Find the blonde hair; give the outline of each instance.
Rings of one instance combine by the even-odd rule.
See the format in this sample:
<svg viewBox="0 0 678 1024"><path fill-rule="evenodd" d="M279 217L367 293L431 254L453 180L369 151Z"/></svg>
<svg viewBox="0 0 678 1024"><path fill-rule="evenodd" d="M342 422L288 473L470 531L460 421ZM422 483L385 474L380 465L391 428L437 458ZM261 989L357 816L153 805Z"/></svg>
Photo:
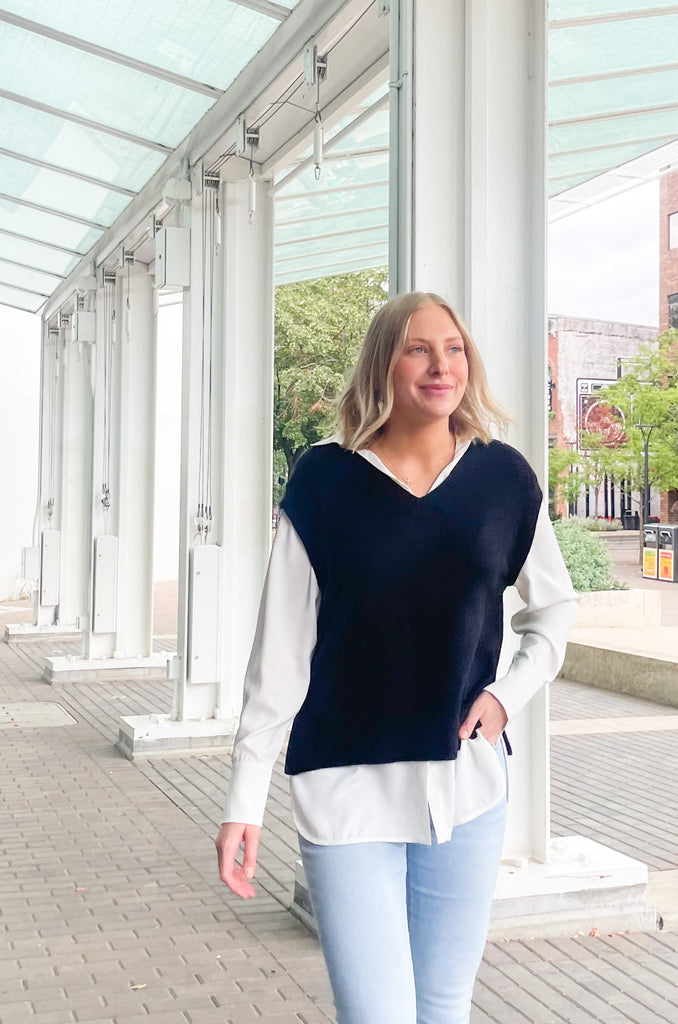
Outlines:
<svg viewBox="0 0 678 1024"><path fill-rule="evenodd" d="M343 446L354 451L367 446L387 423L392 413L394 401L393 369L404 348L411 317L417 310L430 305L441 307L449 314L464 340L468 371L468 381L462 400L450 417L450 430L460 440L475 437L488 444L491 439L493 425L502 435L508 426L509 416L489 391L485 369L478 351L468 331L460 318L446 301L434 293L412 292L395 297L383 305L372 320L348 384L337 403L337 418Z"/></svg>

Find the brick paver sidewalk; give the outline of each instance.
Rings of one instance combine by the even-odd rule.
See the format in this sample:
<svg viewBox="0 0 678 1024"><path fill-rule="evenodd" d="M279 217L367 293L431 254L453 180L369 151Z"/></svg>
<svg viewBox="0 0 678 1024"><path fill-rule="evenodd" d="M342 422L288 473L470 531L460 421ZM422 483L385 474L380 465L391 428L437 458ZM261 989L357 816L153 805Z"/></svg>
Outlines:
<svg viewBox="0 0 678 1024"><path fill-rule="evenodd" d="M324 970L316 941L287 911L294 858L294 839L284 781L276 774L269 801L256 900L245 903L232 900L218 880L210 834L214 834L228 772L227 759L218 755L177 756L130 764L112 749L117 715L152 707L162 711L170 694L165 680L52 688L39 681L40 645L0 646L0 735L4 754L0 770L0 1024L96 1021L105 1024L319 1024L333 1020ZM678 1019L678 932L668 929L655 933L489 943L476 988L472 1024L675 1024ZM561 683L554 686L554 716L561 722L630 716L639 731L602 737L574 731L554 738L554 809L562 828L570 817L576 829L640 854L644 845L656 869L678 869L678 836L676 832L676 731L653 732L647 725L659 715L675 713L630 698ZM44 715L55 702L72 713L72 724L46 725L40 717L19 718L22 702ZM636 771L623 775L628 743L632 743Z"/></svg>

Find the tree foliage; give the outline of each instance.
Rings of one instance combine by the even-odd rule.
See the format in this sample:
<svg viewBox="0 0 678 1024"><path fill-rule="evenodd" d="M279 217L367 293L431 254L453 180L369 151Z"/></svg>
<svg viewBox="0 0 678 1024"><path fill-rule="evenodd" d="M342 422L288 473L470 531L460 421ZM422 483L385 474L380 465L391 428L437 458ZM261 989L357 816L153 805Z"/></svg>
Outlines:
<svg viewBox="0 0 678 1024"><path fill-rule="evenodd" d="M385 288L387 273L384 268L283 285L276 288L275 324L274 415L274 451L283 454L288 475L301 454L311 445L332 433L334 418L334 401L343 389L348 372L354 363L368 326L377 310L387 299Z"/></svg>
<svg viewBox="0 0 678 1024"><path fill-rule="evenodd" d="M626 439L624 444L613 450L615 457L613 471L616 478L627 480L635 490L642 491L644 478L644 438L638 424L653 425L648 454L649 484L664 491L678 486L678 331L671 329L658 336L654 343L643 347L630 368L620 379L600 391L598 397L621 410L624 419Z"/></svg>
<svg viewBox="0 0 678 1024"><path fill-rule="evenodd" d="M552 488L563 500L573 501L582 487L593 487L596 512L599 489L606 474L617 481L625 481L628 488L642 494L644 483L644 438L638 424L653 425L648 452L649 485L666 491L678 485L678 331L672 329L663 333L653 342L643 347L623 376L597 393L597 399L620 411L624 422L623 440L621 444L609 445L602 434L584 433L580 436L580 453L554 449L550 452L550 480Z"/></svg>

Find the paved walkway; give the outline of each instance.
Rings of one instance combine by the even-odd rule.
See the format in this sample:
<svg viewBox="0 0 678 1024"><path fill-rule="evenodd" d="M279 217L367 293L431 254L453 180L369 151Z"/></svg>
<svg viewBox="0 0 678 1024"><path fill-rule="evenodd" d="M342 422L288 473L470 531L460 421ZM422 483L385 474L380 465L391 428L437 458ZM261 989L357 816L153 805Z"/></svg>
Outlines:
<svg viewBox="0 0 678 1024"><path fill-rule="evenodd" d="M91 1021L106 1024L316 1024L334 1020L324 969L315 938L288 913L296 849L285 780L278 765L268 805L256 900L243 903L231 898L218 879L211 839L218 826L229 770L226 758L214 754L162 757L132 765L112 748L120 714L167 710L172 692L166 679L51 687L40 680L41 662L55 646L37 642L14 646L0 644L0 732L4 756L0 765L0 1024L56 1024ZM649 863L655 904L666 920L663 931L489 943L476 987L472 1024L674 1024L678 1019L678 915L672 901L678 875L678 713L672 708L560 680L552 686L552 802L554 835L584 834ZM165 606L161 645L171 643L170 587Z"/></svg>

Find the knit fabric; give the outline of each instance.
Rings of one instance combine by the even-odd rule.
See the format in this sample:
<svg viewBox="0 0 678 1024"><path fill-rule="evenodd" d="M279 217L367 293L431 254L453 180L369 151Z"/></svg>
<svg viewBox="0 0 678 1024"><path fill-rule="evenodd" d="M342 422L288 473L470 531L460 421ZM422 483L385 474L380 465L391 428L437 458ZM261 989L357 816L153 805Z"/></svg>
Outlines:
<svg viewBox="0 0 678 1024"><path fill-rule="evenodd" d="M333 766L455 759L459 748L458 730L476 696L494 680L503 636L503 590L514 582L530 549L542 496L531 467L518 452L501 442L473 443L461 462L440 486L418 499L359 456L334 443L315 446L299 460L281 504L307 551L320 591L316 644L311 662L308 694L293 723L286 763L288 775Z"/></svg>

